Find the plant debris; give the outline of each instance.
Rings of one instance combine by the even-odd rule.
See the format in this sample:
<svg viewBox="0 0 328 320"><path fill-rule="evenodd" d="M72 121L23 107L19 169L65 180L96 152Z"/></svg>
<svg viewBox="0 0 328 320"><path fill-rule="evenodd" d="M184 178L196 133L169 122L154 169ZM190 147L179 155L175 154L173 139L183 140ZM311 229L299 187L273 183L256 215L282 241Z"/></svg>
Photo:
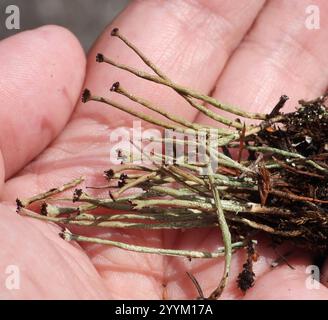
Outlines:
<svg viewBox="0 0 328 320"><path fill-rule="evenodd" d="M241 273L239 275L237 281L238 286L242 291L244 293L254 285L255 278L255 274L253 271L253 261L257 261L257 255L255 251L254 244L250 241L247 245L247 260L245 264L243 264L243 269Z"/></svg>

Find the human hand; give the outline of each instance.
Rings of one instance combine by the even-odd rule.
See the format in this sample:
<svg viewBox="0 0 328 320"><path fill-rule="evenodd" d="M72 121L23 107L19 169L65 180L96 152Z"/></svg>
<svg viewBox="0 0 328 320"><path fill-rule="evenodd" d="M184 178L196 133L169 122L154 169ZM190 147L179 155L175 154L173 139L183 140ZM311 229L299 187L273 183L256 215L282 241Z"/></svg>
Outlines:
<svg viewBox="0 0 328 320"><path fill-rule="evenodd" d="M134 253L115 248L96 245L67 243L58 236L59 227L15 214L14 199L25 198L83 175L88 177L88 185L97 184L103 171L109 168L109 131L117 127L130 126L132 118L121 112L93 102L84 105L79 102L82 86L87 87L100 95L107 96L110 85L118 80L133 92L159 104L168 106L167 111L177 114L191 121L208 123L207 119L186 105L181 98L167 89L148 83L108 66L96 64L95 57L98 52L137 67L144 68L141 62L117 40L109 37L112 27L117 27L175 81L252 111L269 113L283 92L291 97L287 105L292 109L298 99L316 97L326 90L328 78L327 34L328 30L327 19L322 19L320 30L307 30L304 25L306 1L216 1L205 0L147 1L135 1L105 30L89 53L87 67L82 49L73 35L60 27L48 26L16 35L0 42L1 75L0 96L0 172L1 198L0 239L2 246L0 264L0 298L123 299L162 299L164 294L167 299L195 298L197 293L185 271L195 275L207 296L217 285L223 270L224 259L201 261ZM306 267L312 264L313 256L295 249L288 261L296 270L291 270L285 263L272 270L270 262L277 257L268 240L262 238L258 250L261 258L254 265L256 283L244 297L236 285L236 278L245 260L245 254L242 250L234 253L229 283L222 298L269 299L328 299L328 291L322 284L318 290L306 289ZM172 248L214 249L221 244L217 230L177 231L87 230L88 235L99 235L142 245ZM8 290L5 285L8 276L5 272L8 265L17 265L20 271L20 290ZM317 1L322 13L328 11L327 2ZM322 270L322 280L328 279L325 265ZM287 249L283 247L278 250L283 254Z"/></svg>

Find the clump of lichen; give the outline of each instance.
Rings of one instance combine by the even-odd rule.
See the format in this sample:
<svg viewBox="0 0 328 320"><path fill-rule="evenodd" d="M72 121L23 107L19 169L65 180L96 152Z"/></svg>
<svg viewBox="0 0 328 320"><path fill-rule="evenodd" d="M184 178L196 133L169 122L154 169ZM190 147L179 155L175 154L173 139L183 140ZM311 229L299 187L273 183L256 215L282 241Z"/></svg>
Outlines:
<svg viewBox="0 0 328 320"><path fill-rule="evenodd" d="M162 116L165 120L148 115L104 97L94 95L86 88L82 96L82 102L96 101L128 113L154 125L184 134L197 129L207 132L205 141L196 140L196 150L202 148L220 165L213 169L212 158L206 157L200 162L186 163L177 158L175 151L171 156L153 153L146 158L152 161L151 165L131 163L122 149L117 152L122 165L115 168L108 168L104 173L105 184L101 186L89 186L88 190L77 188L67 206L56 203L56 195L68 189L77 187L84 179L80 178L26 200L17 200L17 211L35 218L55 222L63 226L77 225L87 227L154 230L216 228L221 231L224 246L214 252L143 247L101 238L92 238L72 233L66 228L60 235L65 239L109 245L133 251L191 258L217 258L224 255L225 261L224 274L216 289L209 295L209 299L217 299L222 293L228 280L232 255L237 249L246 248L247 257L237 281L239 288L244 292L254 285L253 261L257 261L253 238L260 232L269 235L274 242L291 241L297 246L322 254L328 254L328 111L325 103L326 95L311 101L300 101L296 111L287 114L279 113L288 97L283 95L269 115L249 112L220 102L213 98L174 83L119 32L117 28L112 31L112 36L117 37L136 53L155 75L142 72L128 66L116 63L102 54L97 55L96 62L109 64L129 72L139 77L171 88L194 108L221 124L217 130L218 143L213 152L209 132L211 128L190 122L171 114L142 98L132 95L116 81L111 89L111 94L119 94ZM230 113L230 119L210 110L199 101ZM108 190L108 197L100 197L89 193L92 188ZM259 125L249 126L243 124L243 117L260 121ZM34 202L40 202L41 215L29 210ZM231 149L237 149L238 160L231 156ZM202 292L196 280L190 275L202 298ZM185 146L189 141L184 139L178 142ZM167 141L165 137L160 141L164 146ZM131 195L130 189L139 190ZM237 115L241 121L234 120ZM247 153L247 158L241 157Z"/></svg>

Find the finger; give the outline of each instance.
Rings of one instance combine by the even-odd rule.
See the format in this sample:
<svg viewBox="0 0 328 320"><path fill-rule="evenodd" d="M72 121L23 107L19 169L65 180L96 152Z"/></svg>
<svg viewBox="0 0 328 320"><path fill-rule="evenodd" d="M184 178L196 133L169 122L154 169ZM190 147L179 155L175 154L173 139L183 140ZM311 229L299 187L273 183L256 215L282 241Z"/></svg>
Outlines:
<svg viewBox="0 0 328 320"><path fill-rule="evenodd" d="M214 96L220 100L234 104L249 111L269 113L282 94L287 94L290 98L286 105L286 110L293 110L297 100L311 98L319 95L326 90L328 82L328 44L326 40L328 35L328 20L321 19L320 29L308 30L304 22L307 16L305 11L307 6L313 3L305 0L295 2L280 0L279 1L269 1L258 17L254 26L233 55L228 65L217 82ZM326 12L328 8L327 1L315 1L322 12ZM212 123L200 115L196 120L206 123Z"/></svg>
<svg viewBox="0 0 328 320"><path fill-rule="evenodd" d="M7 249L0 251L0 299L106 299L111 298L103 284L102 280L87 256L78 245L66 242L58 236L60 227L49 224L41 223L35 220L26 219L16 214L14 207L4 205L0 203L1 218L0 223L0 239L2 247Z"/></svg>
<svg viewBox="0 0 328 320"><path fill-rule="evenodd" d="M209 93L231 53L247 31L262 5L263 1L241 1L237 2L199 0L195 1L179 1L135 1L127 9L110 27L105 30L90 52L88 62L88 76L86 80L86 86L94 93L105 96L110 96L116 100L121 101L137 110L147 111L128 101L119 97L114 93L109 94L109 88L113 82L118 81L131 92L146 98L159 105L165 107L166 111L171 111L183 116L190 120L194 119L197 111L188 106L185 101L171 90L136 78L125 72L104 64L99 65L95 61L95 56L99 52L118 61L141 69L148 70L137 56L117 39L109 36L114 25L150 58L165 73L175 81L201 90ZM81 105L75 117L91 118L113 126L123 125L129 117L121 111L111 109L107 111L105 106L95 102L89 102L87 106Z"/></svg>
<svg viewBox="0 0 328 320"><path fill-rule="evenodd" d="M84 77L85 57L80 45L75 37L65 29L57 26L46 26L31 31L27 31L0 41L0 72L1 76L0 97L0 149L2 154L6 180L13 175L45 148L63 128L70 116L80 92Z"/></svg>
<svg viewBox="0 0 328 320"><path fill-rule="evenodd" d="M328 296L328 289L316 280L313 280L312 276L309 272L308 265L298 265L295 270L291 270L288 266L284 265L272 271L267 273L256 281L256 287L254 287L249 290L244 298L246 300L323 300L327 300Z"/></svg>

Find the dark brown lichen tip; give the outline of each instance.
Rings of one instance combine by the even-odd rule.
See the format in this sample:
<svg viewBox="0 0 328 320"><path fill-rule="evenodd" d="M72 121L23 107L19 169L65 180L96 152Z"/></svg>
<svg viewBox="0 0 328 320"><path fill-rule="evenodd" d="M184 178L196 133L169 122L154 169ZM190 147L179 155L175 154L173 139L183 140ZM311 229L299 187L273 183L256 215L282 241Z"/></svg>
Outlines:
<svg viewBox="0 0 328 320"><path fill-rule="evenodd" d="M100 63L104 61L104 55L100 53L99 52L96 56L96 62L99 62Z"/></svg>
<svg viewBox="0 0 328 320"><path fill-rule="evenodd" d="M113 169L109 169L109 170L104 171L104 175L108 180L112 179L114 175L114 171Z"/></svg>
<svg viewBox="0 0 328 320"><path fill-rule="evenodd" d="M117 36L119 32L119 28L114 28L111 32L111 36Z"/></svg>
<svg viewBox="0 0 328 320"><path fill-rule="evenodd" d="M16 211L18 213L19 213L22 207L23 208L24 207L20 199L17 198L16 201L16 206L17 204Z"/></svg>
<svg viewBox="0 0 328 320"><path fill-rule="evenodd" d="M72 201L75 202L79 201L79 200L81 196L83 191L81 190L83 189L75 189L73 196L73 197Z"/></svg>
<svg viewBox="0 0 328 320"><path fill-rule="evenodd" d="M43 204L42 202L40 213L42 214L40 215L46 216L48 215L48 211L47 210L48 204L44 202Z"/></svg>
<svg viewBox="0 0 328 320"><path fill-rule="evenodd" d="M61 231L57 234L64 240L66 240L65 231L66 233L66 228L64 227L62 227Z"/></svg>
<svg viewBox="0 0 328 320"><path fill-rule="evenodd" d="M90 100L91 94L90 90L88 89L84 89L83 93L82 94L82 102L85 103Z"/></svg>
<svg viewBox="0 0 328 320"><path fill-rule="evenodd" d="M288 96L284 94L284 95L281 96L280 99L285 101L289 100L289 97Z"/></svg>
<svg viewBox="0 0 328 320"><path fill-rule="evenodd" d="M115 92L119 89L120 83L118 82L116 82L111 86L110 91L114 91Z"/></svg>

